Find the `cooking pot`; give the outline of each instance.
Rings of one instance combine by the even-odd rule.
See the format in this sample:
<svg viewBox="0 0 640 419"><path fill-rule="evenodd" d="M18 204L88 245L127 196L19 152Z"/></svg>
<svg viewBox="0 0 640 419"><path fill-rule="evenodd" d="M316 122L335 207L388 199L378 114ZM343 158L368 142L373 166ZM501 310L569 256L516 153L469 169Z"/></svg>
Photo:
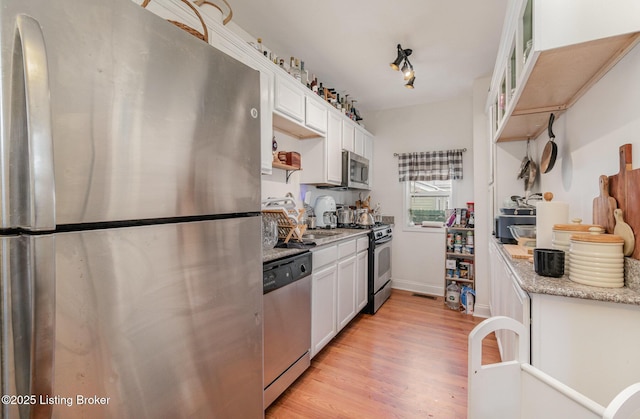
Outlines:
<svg viewBox="0 0 640 419"><path fill-rule="evenodd" d="M337 209L336 214L337 212L337 220L338 224L346 225L353 224L355 221L355 211L347 207L342 207Z"/></svg>
<svg viewBox="0 0 640 419"><path fill-rule="evenodd" d="M366 210L361 210L358 215L357 218L356 222L358 225L367 226L371 226L375 224L375 221L373 215Z"/></svg>

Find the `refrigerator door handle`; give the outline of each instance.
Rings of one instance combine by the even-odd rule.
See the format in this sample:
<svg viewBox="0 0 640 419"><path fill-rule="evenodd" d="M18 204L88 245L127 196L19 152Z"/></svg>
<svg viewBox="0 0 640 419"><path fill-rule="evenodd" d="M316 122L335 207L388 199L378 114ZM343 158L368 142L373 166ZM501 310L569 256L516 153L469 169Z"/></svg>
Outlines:
<svg viewBox="0 0 640 419"><path fill-rule="evenodd" d="M26 137L26 156L20 156L21 163L28 167L21 168L21 174L28 178L28 187L24 192L16 191L28 195L19 201L26 205L26 219L20 220L20 227L34 231L51 230L55 228L55 191L51 107L47 58L43 32L38 22L28 15L17 15L16 23L15 55L21 55L14 62L14 83L23 83L23 98L19 99L25 107L17 112L23 115L23 121L16 122ZM21 139L13 135L14 141L21 141ZM21 88L14 85L14 92L18 89ZM23 186L24 181L19 180Z"/></svg>
<svg viewBox="0 0 640 419"><path fill-rule="evenodd" d="M55 285L56 281L55 262L55 239L53 235L39 235L37 236L21 236L11 247L11 298L15 364L17 394L33 397L37 402L19 406L21 417L48 418L52 416L52 405L48 403L40 403L41 397L53 396L55 335Z"/></svg>

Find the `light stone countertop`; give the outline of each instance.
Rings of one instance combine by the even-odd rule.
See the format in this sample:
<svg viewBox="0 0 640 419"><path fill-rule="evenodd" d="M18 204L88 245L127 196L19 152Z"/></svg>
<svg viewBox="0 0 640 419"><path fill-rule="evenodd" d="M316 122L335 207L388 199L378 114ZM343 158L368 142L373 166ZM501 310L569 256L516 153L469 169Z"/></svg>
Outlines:
<svg viewBox="0 0 640 419"><path fill-rule="evenodd" d="M625 257L625 286L621 288L609 288L588 286L571 281L567 275L558 278L546 277L536 274L532 262L524 259L513 259L499 242L493 239L506 262L512 270L519 285L523 290L529 293L553 295L593 300L636 305L640 305L640 261Z"/></svg>
<svg viewBox="0 0 640 419"><path fill-rule="evenodd" d="M275 248L267 250L263 250L263 263L298 254L329 244L350 238L354 238L358 236L362 236L368 234L370 230L366 229L357 229L339 228L331 230L339 234L320 238L312 239L316 246L304 248ZM314 230L308 230L309 233L313 233Z"/></svg>

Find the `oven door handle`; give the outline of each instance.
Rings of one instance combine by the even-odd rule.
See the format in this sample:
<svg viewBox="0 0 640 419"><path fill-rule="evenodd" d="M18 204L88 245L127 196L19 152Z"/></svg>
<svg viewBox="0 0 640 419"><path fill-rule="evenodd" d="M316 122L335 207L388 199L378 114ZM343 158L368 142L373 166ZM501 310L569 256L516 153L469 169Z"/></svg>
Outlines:
<svg viewBox="0 0 640 419"><path fill-rule="evenodd" d="M381 245L389 242L392 241L392 237L390 237L380 240L378 240L374 241L374 243L377 247L377 245Z"/></svg>

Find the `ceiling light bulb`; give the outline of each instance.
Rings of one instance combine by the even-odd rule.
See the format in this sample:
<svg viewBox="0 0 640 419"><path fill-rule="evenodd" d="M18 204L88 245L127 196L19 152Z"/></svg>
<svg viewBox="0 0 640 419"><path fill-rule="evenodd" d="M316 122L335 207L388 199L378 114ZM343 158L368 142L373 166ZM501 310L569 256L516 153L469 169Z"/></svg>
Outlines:
<svg viewBox="0 0 640 419"><path fill-rule="evenodd" d="M404 58L399 55L397 59L394 62L390 63L391 68L396 71L400 71L400 67L399 67L401 63Z"/></svg>
<svg viewBox="0 0 640 419"><path fill-rule="evenodd" d="M398 44L397 47L397 57L390 65L393 70L398 71L400 70L400 65L405 58L405 53L402 49L400 44Z"/></svg>
<svg viewBox="0 0 640 419"><path fill-rule="evenodd" d="M410 89L414 89L414 87L413 85L415 80L415 76L412 76L410 80L405 84L405 87Z"/></svg>
<svg viewBox="0 0 640 419"><path fill-rule="evenodd" d="M404 76L404 80L408 80L412 78L414 75L414 71L412 68L403 71Z"/></svg>

